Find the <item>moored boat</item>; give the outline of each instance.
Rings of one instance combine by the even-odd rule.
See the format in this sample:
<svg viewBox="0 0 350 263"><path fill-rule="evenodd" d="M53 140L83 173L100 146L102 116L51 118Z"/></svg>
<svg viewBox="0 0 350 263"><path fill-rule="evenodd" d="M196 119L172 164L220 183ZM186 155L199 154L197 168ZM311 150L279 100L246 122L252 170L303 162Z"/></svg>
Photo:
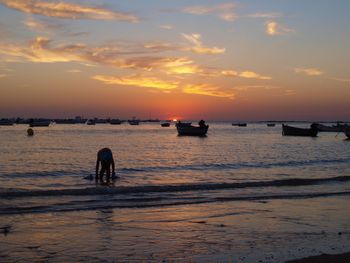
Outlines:
<svg viewBox="0 0 350 263"><path fill-rule="evenodd" d="M232 126L245 127L247 126L247 123L244 123L240 122L238 123L232 123Z"/></svg>
<svg viewBox="0 0 350 263"><path fill-rule="evenodd" d="M96 121L92 119L88 119L90 120L87 120L86 124L89 125L96 125Z"/></svg>
<svg viewBox="0 0 350 263"><path fill-rule="evenodd" d="M311 128L302 128L294 127L283 124L282 125L282 135L285 136L303 136L316 137L318 132L317 127L315 124L311 125Z"/></svg>
<svg viewBox="0 0 350 263"><path fill-rule="evenodd" d="M111 125L119 125L123 122L119 119L112 119L109 121Z"/></svg>
<svg viewBox="0 0 350 263"><path fill-rule="evenodd" d="M194 126L190 124L192 123L183 123L179 122L175 124L179 135L196 136L205 136L208 130L209 126L210 125L206 125Z"/></svg>
<svg viewBox="0 0 350 263"><path fill-rule="evenodd" d="M344 134L348 137L349 140L350 138L350 128L344 130Z"/></svg>
<svg viewBox="0 0 350 263"><path fill-rule="evenodd" d="M1 119L0 122L0 126L12 126L14 123L14 121L7 119Z"/></svg>
<svg viewBox="0 0 350 263"><path fill-rule="evenodd" d="M51 124L51 120L31 120L29 124L30 127L47 127Z"/></svg>
<svg viewBox="0 0 350 263"><path fill-rule="evenodd" d="M139 125L140 121L141 120L139 120L134 117L132 118L134 119L128 120L128 123L131 125Z"/></svg>
<svg viewBox="0 0 350 263"><path fill-rule="evenodd" d="M275 123L267 123L267 126L270 127L275 127Z"/></svg>
<svg viewBox="0 0 350 263"><path fill-rule="evenodd" d="M317 123L316 123L318 131L321 132L341 132L348 128L350 128L350 126L346 124L342 124L338 123L336 125L328 126L323 124Z"/></svg>
<svg viewBox="0 0 350 263"><path fill-rule="evenodd" d="M161 123L161 127L170 127L170 122L163 122L165 123Z"/></svg>

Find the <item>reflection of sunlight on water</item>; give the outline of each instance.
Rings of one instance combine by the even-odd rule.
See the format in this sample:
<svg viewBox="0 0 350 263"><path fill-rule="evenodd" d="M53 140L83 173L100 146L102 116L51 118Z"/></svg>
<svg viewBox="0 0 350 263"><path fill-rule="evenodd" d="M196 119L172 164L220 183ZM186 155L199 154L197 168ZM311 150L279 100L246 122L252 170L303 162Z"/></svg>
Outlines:
<svg viewBox="0 0 350 263"><path fill-rule="evenodd" d="M234 260L245 257L245 262L256 262L263 257L273 255L271 262L281 262L288 258L311 253L315 249L325 252L332 250L328 244L332 244L333 252L340 252L348 247L350 239L349 224L348 197L342 198L328 198L297 200L277 200L265 202L235 202L156 208L130 209L105 209L93 211L54 214L50 213L9 217L1 217L4 222L11 220L14 231L5 238L0 236L0 240L6 242L6 251L15 253L7 253L8 259L31 259L44 260L55 254L55 262L72 261L89 262L93 261L123 259L145 261L152 259L156 261L167 260L193 260L209 262L221 257L221 261ZM4 246L0 246L0 255L4 254ZM338 235L338 231L343 231L343 236Z"/></svg>
<svg viewBox="0 0 350 263"><path fill-rule="evenodd" d="M178 137L174 125L168 129L161 128L159 123L153 124L142 123L140 126L99 124L95 126L79 125L57 125L37 130L34 138L28 138L25 133L25 124L1 128L0 139L1 160L0 179L2 187L37 188L91 187L91 183L80 178L93 174L97 149L107 146L113 150L116 161L117 171L121 177L117 185L181 184L205 182L226 182L250 180L268 180L280 178L280 176L305 177L315 176L320 177L326 176L330 173L336 174L339 167L348 165L349 161L346 142L328 134L323 134L315 140L308 138L287 138L281 136L281 127L268 128L263 124L251 124L245 128L233 127L228 123L211 123L207 138ZM317 161L337 160L346 159L345 163L317 162ZM6 175L11 176L9 181Z"/></svg>

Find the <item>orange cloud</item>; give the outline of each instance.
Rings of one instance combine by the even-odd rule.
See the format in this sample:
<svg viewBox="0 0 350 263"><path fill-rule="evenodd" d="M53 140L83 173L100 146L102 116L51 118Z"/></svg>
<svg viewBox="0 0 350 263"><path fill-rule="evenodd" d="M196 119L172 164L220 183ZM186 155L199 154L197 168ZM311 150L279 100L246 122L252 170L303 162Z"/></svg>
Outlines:
<svg viewBox="0 0 350 263"><path fill-rule="evenodd" d="M323 72L320 70L316 68L296 68L293 70L297 73L306 74L304 75L313 76L318 76L323 75Z"/></svg>
<svg viewBox="0 0 350 263"><path fill-rule="evenodd" d="M201 35L199 34L182 34L184 38L194 45L195 46L188 49L199 54L221 54L225 52L225 48L221 48L213 47L211 48L203 46L202 42L201 41Z"/></svg>
<svg viewBox="0 0 350 263"><path fill-rule="evenodd" d="M292 32L294 32L294 30L286 27L286 26L280 24L274 21L269 21L265 23L266 27L266 33L271 36L286 34Z"/></svg>
<svg viewBox="0 0 350 263"><path fill-rule="evenodd" d="M193 94L209 96L220 97L225 98L234 99L234 93L231 91L227 91L223 90L218 87L207 84L200 84L196 85L187 85L183 88L183 92L189 94Z"/></svg>
<svg viewBox="0 0 350 263"><path fill-rule="evenodd" d="M244 78L258 79L265 80L270 80L273 78L268 76L263 76L256 73L252 71L244 71L240 73L239 72L238 76Z"/></svg>
<svg viewBox="0 0 350 263"><path fill-rule="evenodd" d="M96 75L92 77L94 79L110 85L121 85L130 86L143 87L164 90L171 90L177 88L178 84L177 82L167 81L152 77L147 77L138 75L134 75L125 77L118 77L102 75Z"/></svg>
<svg viewBox="0 0 350 263"><path fill-rule="evenodd" d="M70 45L66 46L62 46L55 49L49 49L50 40L44 37L38 37L33 41L32 41L29 47L24 47L8 44L0 44L0 53L10 56L21 58L34 62L48 63L57 62L82 61L85 59L71 51L76 51L81 50L85 48L85 46L81 44Z"/></svg>
<svg viewBox="0 0 350 263"><path fill-rule="evenodd" d="M187 7L183 9L183 12L190 14L199 15L205 15L212 14L217 16L221 19L230 22L234 21L237 17L235 13L234 12L236 5L232 3L224 3L226 4L222 4L214 6L195 6Z"/></svg>
<svg viewBox="0 0 350 263"><path fill-rule="evenodd" d="M138 18L133 15L121 12L116 12L101 8L86 6L59 1L52 2L40 0L0 0L0 2L9 8L15 9L26 13L35 14L51 17L61 18L66 19L91 19L114 20L130 22L138 22Z"/></svg>

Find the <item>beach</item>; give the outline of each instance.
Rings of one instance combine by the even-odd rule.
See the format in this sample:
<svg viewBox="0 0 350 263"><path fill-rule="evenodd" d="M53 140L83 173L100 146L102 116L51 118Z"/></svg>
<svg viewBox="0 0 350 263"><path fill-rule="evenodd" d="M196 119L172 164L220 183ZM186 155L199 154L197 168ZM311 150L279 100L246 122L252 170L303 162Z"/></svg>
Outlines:
<svg viewBox="0 0 350 263"><path fill-rule="evenodd" d="M321 262L306 257L327 254L341 254L350 251L350 229L348 205L350 197L350 177L349 142L343 137L328 133L322 133L316 138L281 137L281 126L269 128L264 124L250 123L246 128L234 127L224 122L212 122L206 138L178 137L174 126L164 129L158 124L141 124L137 128L126 125L115 126L103 124L92 127L85 125L58 125L37 129L33 137L26 137L26 126L1 127L0 206L0 258L5 262L31 261L45 262L283 262L304 258L302 262ZM94 173L97 150L108 145L114 153L119 178L108 186L98 184L85 178Z"/></svg>

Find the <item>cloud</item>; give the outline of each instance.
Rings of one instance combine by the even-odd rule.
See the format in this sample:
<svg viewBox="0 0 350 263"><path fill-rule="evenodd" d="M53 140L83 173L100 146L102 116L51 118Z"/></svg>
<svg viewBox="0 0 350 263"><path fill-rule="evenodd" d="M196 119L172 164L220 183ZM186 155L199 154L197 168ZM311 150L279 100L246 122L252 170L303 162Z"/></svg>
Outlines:
<svg viewBox="0 0 350 263"><path fill-rule="evenodd" d="M322 71L316 68L296 68L294 69L295 73L298 73L310 76L319 76L325 74Z"/></svg>
<svg viewBox="0 0 350 263"><path fill-rule="evenodd" d="M202 42L201 41L201 35L199 34L182 34L183 37L193 45L193 47L189 48L192 51L199 54L221 54L225 52L225 48L221 48L213 47L211 48L203 46Z"/></svg>
<svg viewBox="0 0 350 263"><path fill-rule="evenodd" d="M280 17L283 15L280 13L253 13L255 14L251 14L247 15L247 17L252 18L256 18L271 19Z"/></svg>
<svg viewBox="0 0 350 263"><path fill-rule="evenodd" d="M180 76L197 75L203 77L236 77L267 80L271 79L271 77L261 75L252 71L247 71L239 72L231 70L223 70L203 67L197 64L191 59L187 57L155 56L144 55L140 56L134 56L138 52L142 54L145 50L136 52L133 47L129 51L124 46L116 44L94 47L89 47L83 43L63 44L55 45L52 40L46 37L37 37L26 45L6 44L0 42L0 54L3 54L4 61L27 61L39 63L75 62L84 65L104 65L123 69L155 71L169 75L176 75ZM159 44L145 45L146 49L155 49L156 51L174 49L171 45L157 43ZM199 38L194 37L191 41L196 45L201 44Z"/></svg>
<svg viewBox="0 0 350 263"><path fill-rule="evenodd" d="M66 71L69 73L81 73L82 71L78 69L71 69Z"/></svg>
<svg viewBox="0 0 350 263"><path fill-rule="evenodd" d="M0 74L0 79L7 77L7 75L5 74Z"/></svg>
<svg viewBox="0 0 350 263"><path fill-rule="evenodd" d="M0 54L22 61L28 61L40 63L71 62L79 62L83 64L92 64L96 63L120 68L141 69L149 71L155 69L162 69L166 71L180 74L181 73L195 67L192 60L185 57L164 57L150 56L124 57L121 55L135 54L129 50L126 51L121 47L117 45L109 45L91 48L81 43L69 44L54 46L51 39L44 37L37 37L27 45L5 44L0 42Z"/></svg>
<svg viewBox="0 0 350 263"><path fill-rule="evenodd" d="M24 21L23 22L24 25L33 30L38 31L47 31L59 28L62 26L56 24L50 23L46 21L35 19L34 18L30 16Z"/></svg>
<svg viewBox="0 0 350 263"><path fill-rule="evenodd" d="M237 17L234 11L234 10L236 6L234 3L225 3L220 5L212 6L193 6L184 8L182 11L189 14L198 15L214 15L225 21L231 22L235 20L236 20Z"/></svg>
<svg viewBox="0 0 350 263"><path fill-rule="evenodd" d="M222 70L219 74L223 76L234 77L238 77L252 79L269 80L273 79L269 76L264 76L257 73L253 71L247 71L239 72L231 70Z"/></svg>
<svg viewBox="0 0 350 263"><path fill-rule="evenodd" d="M342 82L350 82L350 79L342 78L333 77L329 79L337 81Z"/></svg>
<svg viewBox="0 0 350 263"><path fill-rule="evenodd" d="M294 32L294 30L286 27L286 26L280 24L275 21L269 21L265 23L266 29L266 33L271 36L282 35L292 32Z"/></svg>
<svg viewBox="0 0 350 263"><path fill-rule="evenodd" d="M189 94L193 94L210 96L219 97L225 98L234 99L234 95L235 95L232 91L228 91L222 90L218 87L207 84L199 84L197 85L187 85L183 88L183 92Z"/></svg>
<svg viewBox="0 0 350 263"><path fill-rule="evenodd" d="M174 26L172 25L160 25L159 27L163 29L170 30L174 29Z"/></svg>
<svg viewBox="0 0 350 263"><path fill-rule="evenodd" d="M5 55L27 60L34 62L48 63L59 62L82 61L85 59L75 52L85 49L85 45L81 44L67 45L54 48L50 48L51 41L47 38L43 37L38 37L30 43L29 47L25 47L8 44L4 44L0 43L0 53Z"/></svg>
<svg viewBox="0 0 350 263"><path fill-rule="evenodd" d="M239 72L238 76L244 78L253 79L270 80L273 78L269 76L263 76L259 74L252 71L244 71L240 73Z"/></svg>
<svg viewBox="0 0 350 263"><path fill-rule="evenodd" d="M31 14L35 14L44 16L60 18L65 19L92 19L113 20L131 22L138 22L139 19L135 16L127 13L113 11L101 8L82 5L74 4L66 2L60 1L29 0L0 0L0 4L1 3L9 8Z"/></svg>
<svg viewBox="0 0 350 263"><path fill-rule="evenodd" d="M154 52L177 51L188 51L193 52L199 54L207 54L212 55L221 54L225 52L225 48L209 47L204 46L201 40L201 35L199 34L182 34L183 38L187 40L191 46L187 44L179 44L165 43L159 42L147 43L143 45L143 48L150 50Z"/></svg>
<svg viewBox="0 0 350 263"><path fill-rule="evenodd" d="M178 87L178 83L176 82L170 81L166 81L153 77L148 77L137 75L133 75L125 77L118 77L102 75L96 75L91 78L100 81L106 84L113 85L119 85L130 86L143 87L164 90L170 90L174 89Z"/></svg>

